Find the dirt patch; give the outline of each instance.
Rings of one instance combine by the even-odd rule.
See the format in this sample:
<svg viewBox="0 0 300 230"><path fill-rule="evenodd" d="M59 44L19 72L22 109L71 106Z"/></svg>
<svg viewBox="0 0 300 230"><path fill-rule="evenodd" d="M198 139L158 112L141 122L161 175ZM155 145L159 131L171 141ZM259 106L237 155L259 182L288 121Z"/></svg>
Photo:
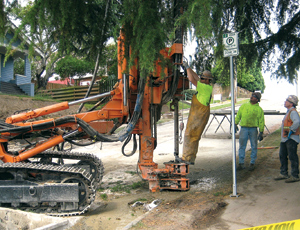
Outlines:
<svg viewBox="0 0 300 230"><path fill-rule="evenodd" d="M10 116L14 114L19 113L23 111L28 111L59 103L51 100L42 101L38 100L34 100L33 98L27 97L21 97L5 95L0 95L0 103L1 107L0 114L0 119L5 119ZM78 106L72 106L67 110L61 111L54 113L51 115L47 115L46 118L52 117L58 117L67 115L76 114L77 112Z"/></svg>
<svg viewBox="0 0 300 230"><path fill-rule="evenodd" d="M144 218L140 223L136 225L133 229L142 229L146 228L163 230L164 229L202 229L206 228L206 223L210 222L222 209L222 208L226 206L226 203L222 202L222 198L202 193L198 193L194 194L190 193L186 193L186 194L170 202L165 202L159 207Z"/></svg>

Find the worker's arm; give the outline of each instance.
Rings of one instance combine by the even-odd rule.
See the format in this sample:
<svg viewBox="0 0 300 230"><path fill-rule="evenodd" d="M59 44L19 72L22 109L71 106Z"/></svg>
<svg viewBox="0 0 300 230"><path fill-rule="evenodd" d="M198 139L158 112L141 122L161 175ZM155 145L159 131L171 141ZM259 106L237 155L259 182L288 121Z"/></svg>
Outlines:
<svg viewBox="0 0 300 230"><path fill-rule="evenodd" d="M298 128L300 124L300 121L299 116L297 111L291 111L290 116L290 117L293 122L293 123L290 128L290 129L292 132L296 132L296 131Z"/></svg>
<svg viewBox="0 0 300 230"><path fill-rule="evenodd" d="M197 83L200 79L198 75L190 68L189 68L185 71L187 71L187 75L189 80L193 85L197 87Z"/></svg>
<svg viewBox="0 0 300 230"><path fill-rule="evenodd" d="M264 111L261 109L259 120L259 132L263 132L264 130L265 123L264 116Z"/></svg>
<svg viewBox="0 0 300 230"><path fill-rule="evenodd" d="M241 119L242 113L241 115L242 111L243 106L242 105L239 109L235 118L235 124L238 125Z"/></svg>
<svg viewBox="0 0 300 230"><path fill-rule="evenodd" d="M195 86L197 87L197 83L200 79L198 75L189 67L188 63L184 61L182 65L182 67L186 70L189 81Z"/></svg>

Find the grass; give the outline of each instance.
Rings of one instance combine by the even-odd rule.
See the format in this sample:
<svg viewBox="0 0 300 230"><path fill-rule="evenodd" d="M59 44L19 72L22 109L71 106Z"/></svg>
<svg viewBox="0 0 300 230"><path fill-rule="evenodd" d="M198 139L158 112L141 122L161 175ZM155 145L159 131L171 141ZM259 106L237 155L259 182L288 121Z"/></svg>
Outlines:
<svg viewBox="0 0 300 230"><path fill-rule="evenodd" d="M179 101L178 104L178 108L181 109L189 109L191 107L190 104L182 102L183 101ZM170 108L171 101L169 102L167 102L166 105L168 105Z"/></svg>
<svg viewBox="0 0 300 230"><path fill-rule="evenodd" d="M222 192L217 192L212 195L216 196L224 196L229 195L228 192L220 191Z"/></svg>
<svg viewBox="0 0 300 230"><path fill-rule="evenodd" d="M223 104L217 106L211 107L211 110L216 110L225 108L230 107L231 107L231 102L227 101L225 102L223 102ZM241 104L245 103L249 101L249 99L244 99L246 100L237 101L239 102L235 103L235 105Z"/></svg>
<svg viewBox="0 0 300 230"><path fill-rule="evenodd" d="M136 175L138 173L135 171L126 171L124 172L132 175Z"/></svg>
<svg viewBox="0 0 300 230"><path fill-rule="evenodd" d="M258 145L259 147L266 146L278 146L278 148L281 140L281 129L279 129L265 137L263 141L261 143L260 141Z"/></svg>
<svg viewBox="0 0 300 230"><path fill-rule="evenodd" d="M11 94L6 94L0 93L0 95L5 95L17 97L21 99L24 98L29 98L33 100L45 101L49 101L60 102L59 100L53 99L52 98L48 96L44 96L38 95L38 94L33 97L27 95Z"/></svg>
<svg viewBox="0 0 300 230"><path fill-rule="evenodd" d="M100 196L102 200L107 200L108 198L107 194L105 193L103 194L100 195Z"/></svg>
<svg viewBox="0 0 300 230"><path fill-rule="evenodd" d="M211 103L211 109L215 110L229 107L231 106L231 101L228 100L224 102L221 105L215 106L212 107L213 103ZM186 102L179 101L179 105L178 103L179 110L184 109L188 109L192 106L188 103L184 103ZM235 104L238 105L236 104L241 104L245 103L249 101L249 99L244 99L246 100L241 100L236 102ZM167 105L170 106L171 102L168 102Z"/></svg>
<svg viewBox="0 0 300 230"><path fill-rule="evenodd" d="M137 224L132 227L135 229L142 229L147 228L149 227L145 226L145 224L141 222L138 222Z"/></svg>

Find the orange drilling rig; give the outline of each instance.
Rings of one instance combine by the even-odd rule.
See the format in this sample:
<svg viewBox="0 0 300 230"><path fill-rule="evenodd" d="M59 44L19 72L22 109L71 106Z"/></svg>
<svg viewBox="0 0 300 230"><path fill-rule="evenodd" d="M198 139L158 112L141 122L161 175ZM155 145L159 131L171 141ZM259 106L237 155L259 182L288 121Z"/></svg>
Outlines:
<svg viewBox="0 0 300 230"><path fill-rule="evenodd" d="M126 143L133 137L135 151L137 147L136 136L138 136L139 154L138 166L143 179L149 180L149 189L153 192L163 189L168 189L185 191L189 189L189 180L185 177L189 172L189 165L176 162L179 151L179 129L178 102L182 97L182 90L188 88L190 81L180 73L180 67L182 63L183 51L182 39L176 42L172 46L161 51L162 55L169 60L169 67L162 68L158 61L154 72L142 77L139 69L134 66L126 73L128 61L125 57L124 36L121 32L118 42L118 82L110 92L105 93L71 102L64 102L41 108L13 115L0 122L0 206L45 213L56 216L78 215L87 211L95 198L96 190L99 186L103 176L103 165L100 158L92 154L64 151L61 144L69 142L76 145L75 140L88 140L92 143L99 142L113 142L120 141ZM160 169L153 159L153 153L158 143L156 123L160 119L162 105L170 101L174 112L174 151L175 159L165 163L165 168ZM108 102L98 111L96 106L89 111L53 119L40 119L45 115L68 109L70 106L101 98L107 98ZM11 147L11 143L19 140L26 141L26 146L17 150ZM126 127L116 135L114 131L122 124ZM112 119L119 121L114 125Z"/></svg>

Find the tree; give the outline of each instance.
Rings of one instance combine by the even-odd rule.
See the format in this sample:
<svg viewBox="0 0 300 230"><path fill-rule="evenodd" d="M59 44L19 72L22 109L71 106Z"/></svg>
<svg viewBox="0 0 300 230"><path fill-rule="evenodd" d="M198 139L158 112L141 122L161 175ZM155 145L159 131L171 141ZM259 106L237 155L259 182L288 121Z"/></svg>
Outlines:
<svg viewBox="0 0 300 230"><path fill-rule="evenodd" d="M54 68L55 64L63 55L63 53L58 52L57 46L57 42L51 36L52 32L56 29L47 22L41 23L41 19L36 14L35 19L35 24L30 24L30 18L28 18L28 13L31 12L35 5L30 2L27 6L23 7L19 6L18 4L14 4L12 8L8 10L11 19L20 21L21 23L16 33L16 34L21 33L25 35L31 39L32 43L29 48L29 56L31 60L32 70L32 78L36 80L38 89L45 88L47 84L48 80L54 72ZM35 50L39 50L40 56L35 56ZM9 57L9 52L7 52L6 57ZM11 43L15 40L12 38Z"/></svg>
<svg viewBox="0 0 300 230"><path fill-rule="evenodd" d="M236 77L237 75L237 85L248 90L253 92L257 90L264 92L265 88L264 79L261 72L261 68L255 63L250 66L247 66L246 60L243 56L239 56L232 60L234 60L235 72ZM212 67L212 72L215 77L215 80L218 84L226 86L230 85L230 81L229 77L230 75L229 66L229 62L228 58L224 59L225 58L221 58L216 61L216 63L213 69Z"/></svg>
<svg viewBox="0 0 300 230"><path fill-rule="evenodd" d="M18 58L14 60L14 74L17 74L24 75L25 65L25 61L23 59L19 58Z"/></svg>
<svg viewBox="0 0 300 230"><path fill-rule="evenodd" d="M110 76L113 78L117 78L118 73L118 69L117 50L117 44L114 42L105 46L103 51L101 60L100 61L100 67L97 73L98 76Z"/></svg>
<svg viewBox="0 0 300 230"><path fill-rule="evenodd" d="M35 0L32 9L27 12L24 24L31 25L31 31L35 33L37 24L45 25L47 23L53 27L49 36L56 42L58 50L68 52L83 52L87 55L96 57L106 41L113 33L115 28L122 27L125 32L127 45L132 47L132 57L139 57L139 67L146 73L153 71L153 61L160 57L159 51L172 42L180 26L195 28L195 34L199 40L199 44L209 44L215 47L214 56L217 62L222 56L222 33L230 31L238 31L240 40L240 55L245 58L248 69L256 62L260 69L265 66L274 73L275 77L288 79L291 83L296 78L300 63L298 62L300 54L299 26L300 16L298 1L292 0L266 0L232 1L224 0L220 1L206 0L164 0L144 1L136 0L104 1L98 0L82 1L60 0ZM184 14L179 18L176 10L178 3L184 10ZM277 23L279 29L272 33L271 26L274 19ZM111 1L108 14L105 14L107 7ZM277 52L279 56L272 58ZM1 17L4 11L0 11ZM272 6L277 2L276 7Z"/></svg>
<svg viewBox="0 0 300 230"><path fill-rule="evenodd" d="M261 68L266 68L272 72L276 78L286 78L290 83L296 79L300 64L299 60L300 50L299 30L300 20L300 7L297 1L291 0L280 0L276 1L270 0L255 1L257 0L241 1L229 1L225 0L217 2L213 1L194 0L190 2L184 16L181 20L189 25L194 27L196 36L202 40L206 40L210 37L214 37L215 51L215 55L216 59L222 59L223 52L222 41L222 33L230 31L235 31L239 32L240 46L240 56L244 57L249 68L255 63ZM273 32L272 29L273 21L278 26L278 30ZM276 6L273 5L277 2Z"/></svg>
<svg viewBox="0 0 300 230"><path fill-rule="evenodd" d="M56 64L55 71L59 76L60 74L61 79L64 79L75 76L76 75L80 77L84 76L87 73L91 72L91 71L93 68L93 64L85 61L81 59L78 59L74 57L70 56L66 56L58 61Z"/></svg>
<svg viewBox="0 0 300 230"><path fill-rule="evenodd" d="M27 36L31 38L32 42L40 48L45 55L39 61L40 70L36 74L38 84L38 88L44 88L49 78L54 71L55 63L61 58L68 54L75 53L79 57L83 56L94 60L97 55L101 57L102 50L104 46L104 42L112 35L113 23L115 14L111 11L105 14L110 16L107 20L103 20L104 14L107 5L105 1L96 0L94 1L72 1L56 0L52 1L37 0L21 9L18 5L12 4L6 11L20 19L21 23L19 27Z"/></svg>

